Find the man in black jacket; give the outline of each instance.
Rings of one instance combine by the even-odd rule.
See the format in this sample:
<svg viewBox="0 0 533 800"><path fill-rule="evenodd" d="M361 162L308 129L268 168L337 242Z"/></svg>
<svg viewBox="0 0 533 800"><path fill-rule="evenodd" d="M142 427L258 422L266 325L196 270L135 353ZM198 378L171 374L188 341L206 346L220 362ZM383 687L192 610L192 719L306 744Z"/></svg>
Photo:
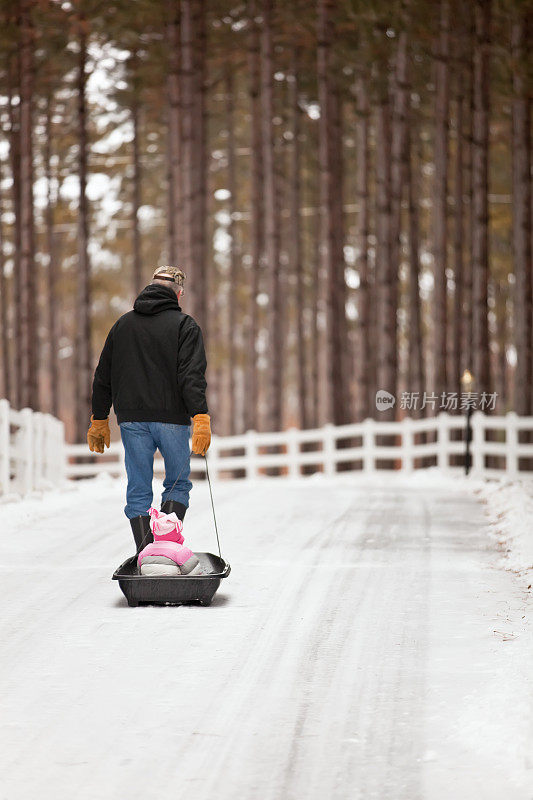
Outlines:
<svg viewBox="0 0 533 800"><path fill-rule="evenodd" d="M91 425L88 431L87 440L91 451L102 453L110 444L108 415L112 404L116 414L125 451L125 463L128 480L125 514L129 518L137 547L151 542L148 511L152 503L153 459L156 449L160 450L165 462L165 476L161 510L167 513L175 512L183 521L192 485L189 479L190 467L189 434L192 416L193 421L192 446L193 453L205 455L211 440L210 421L206 399L206 358L201 329L194 319L181 310L179 300L183 292L184 274L179 268L166 266L156 269L151 283L137 297L132 310L119 318L108 334L93 380Z"/></svg>

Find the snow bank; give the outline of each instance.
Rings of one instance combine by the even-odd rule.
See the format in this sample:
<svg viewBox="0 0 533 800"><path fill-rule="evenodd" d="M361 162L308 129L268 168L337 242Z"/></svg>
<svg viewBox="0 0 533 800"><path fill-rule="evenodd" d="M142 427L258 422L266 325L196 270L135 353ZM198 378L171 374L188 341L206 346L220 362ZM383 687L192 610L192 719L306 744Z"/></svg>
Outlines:
<svg viewBox="0 0 533 800"><path fill-rule="evenodd" d="M533 569L533 482L525 480L521 481L492 480L478 483L474 491L485 503L491 532L503 553L503 567L519 573L523 573Z"/></svg>

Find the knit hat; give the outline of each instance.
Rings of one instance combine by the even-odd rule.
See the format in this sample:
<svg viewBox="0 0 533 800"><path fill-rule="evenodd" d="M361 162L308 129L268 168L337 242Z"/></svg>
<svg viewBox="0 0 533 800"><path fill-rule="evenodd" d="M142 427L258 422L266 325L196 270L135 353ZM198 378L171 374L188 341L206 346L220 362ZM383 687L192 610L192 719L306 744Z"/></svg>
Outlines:
<svg viewBox="0 0 533 800"><path fill-rule="evenodd" d="M182 288L187 275L182 270L174 266L160 266L154 271L152 279L165 280L178 284Z"/></svg>

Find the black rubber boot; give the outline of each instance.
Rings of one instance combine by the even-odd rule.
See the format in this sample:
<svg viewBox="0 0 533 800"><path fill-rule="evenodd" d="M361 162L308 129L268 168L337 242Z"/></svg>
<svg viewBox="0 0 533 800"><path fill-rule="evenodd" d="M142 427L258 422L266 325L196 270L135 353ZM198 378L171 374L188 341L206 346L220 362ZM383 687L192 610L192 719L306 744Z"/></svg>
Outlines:
<svg viewBox="0 0 533 800"><path fill-rule="evenodd" d="M130 523L134 538L137 551L138 552L144 548L148 544L153 542L153 536L150 527L150 516L141 515L134 518L130 519Z"/></svg>
<svg viewBox="0 0 533 800"><path fill-rule="evenodd" d="M178 501L172 500L168 500L161 504L161 511L166 514L174 512L179 519L183 522L187 507Z"/></svg>

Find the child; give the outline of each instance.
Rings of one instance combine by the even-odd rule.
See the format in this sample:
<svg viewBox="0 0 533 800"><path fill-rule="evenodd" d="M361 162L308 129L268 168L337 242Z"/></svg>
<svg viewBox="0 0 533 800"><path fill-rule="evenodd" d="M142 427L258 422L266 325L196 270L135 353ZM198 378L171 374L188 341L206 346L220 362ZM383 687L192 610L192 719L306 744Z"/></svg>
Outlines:
<svg viewBox="0 0 533 800"><path fill-rule="evenodd" d="M199 560L193 552L183 544L184 540L182 533L183 523L174 512L167 514L161 512L151 506L149 510L151 528L154 541L146 545L140 552L138 556L138 565L140 574L146 576L189 576L203 574Z"/></svg>

